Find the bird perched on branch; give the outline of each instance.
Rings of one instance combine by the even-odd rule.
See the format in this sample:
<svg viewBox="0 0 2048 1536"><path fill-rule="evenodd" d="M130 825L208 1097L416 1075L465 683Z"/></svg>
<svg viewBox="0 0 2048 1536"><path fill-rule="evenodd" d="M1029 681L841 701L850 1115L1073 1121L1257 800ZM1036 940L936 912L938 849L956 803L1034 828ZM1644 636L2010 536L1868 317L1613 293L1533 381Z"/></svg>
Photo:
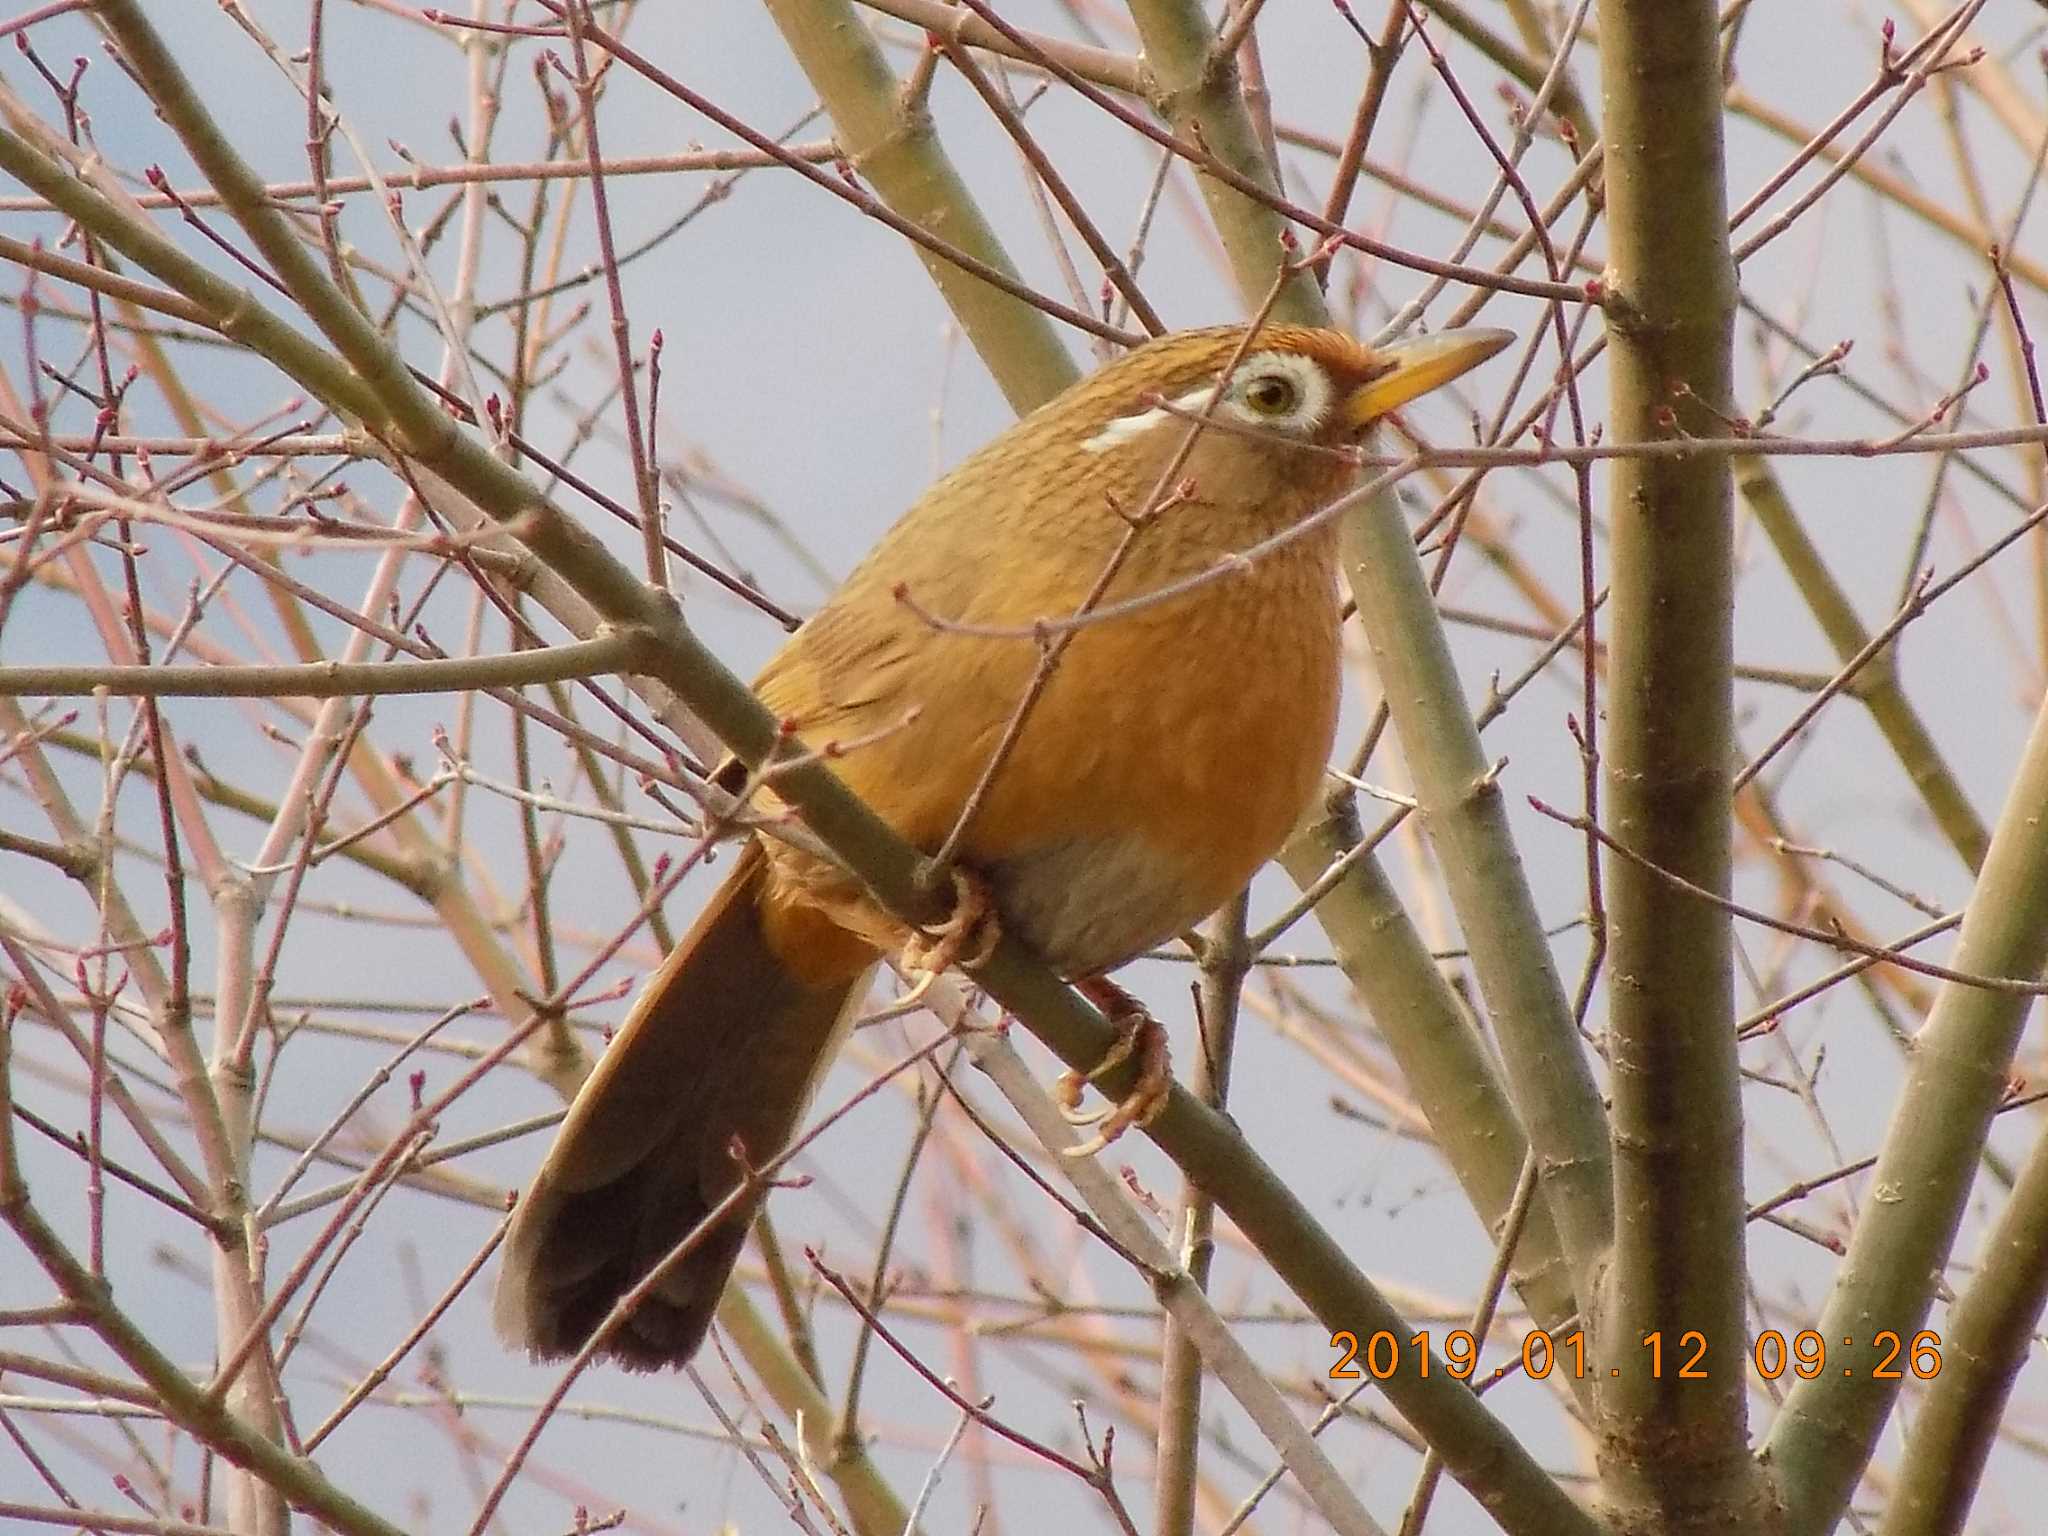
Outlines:
<svg viewBox="0 0 2048 1536"><path fill-rule="evenodd" d="M1463 373L1506 345L1507 332L1471 329L1373 349L1335 331L1271 326L1178 332L1133 349L1014 425L933 486L766 666L755 688L806 745L834 748L834 769L898 834L927 852L957 859L960 908L944 931L911 934L873 904L851 876L791 845L758 835L640 996L575 1103L512 1224L494 1306L500 1331L542 1358L577 1352L629 1290L689 1240L645 1298L604 1337L598 1351L640 1370L684 1363L701 1343L761 1196L745 1176L782 1152L855 1014L879 958L902 947L913 971L970 957L999 923L1102 1005L1147 1063L1138 1094L1111 1113L1099 1141L1144 1118L1168 1085L1159 1026L1102 974L1192 925L1233 897L1280 845L1318 787L1338 705L1339 622L1333 525L1302 526L1355 480L1353 446L1382 414ZM1234 560L1291 528L1298 536Z"/></svg>

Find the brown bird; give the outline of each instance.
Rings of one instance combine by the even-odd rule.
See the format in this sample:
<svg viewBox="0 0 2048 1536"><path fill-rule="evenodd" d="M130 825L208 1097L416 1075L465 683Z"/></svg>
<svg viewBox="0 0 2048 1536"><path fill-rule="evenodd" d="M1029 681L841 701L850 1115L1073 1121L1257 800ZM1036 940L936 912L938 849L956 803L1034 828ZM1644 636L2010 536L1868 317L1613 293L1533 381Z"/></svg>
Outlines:
<svg viewBox="0 0 2048 1536"><path fill-rule="evenodd" d="M1493 356L1509 333L1469 329L1376 350L1328 329L1190 330L1140 345L1015 424L931 488L765 667L755 689L808 746L836 745L836 771L899 835L930 853L953 844L995 919L1129 1025L1150 1021L1101 974L1194 924L1235 895L1280 845L1319 785L1338 706L1339 623L1333 526L1323 526L1155 602L1142 602L1299 523L1343 492L1356 475L1347 453L1379 416ZM694 1244L600 1348L632 1369L682 1364L700 1344L749 1227L758 1195L695 1231L743 1180L734 1145L758 1168L786 1147L883 954L912 938L823 860L758 835L642 994L579 1095L512 1224L494 1306L500 1332L542 1358L578 1351L623 1295L689 1236ZM1101 610L1071 628L1047 677L1032 624ZM974 913L915 959L930 967L958 957ZM1147 1108L1130 1103L1111 1120L1111 1134Z"/></svg>

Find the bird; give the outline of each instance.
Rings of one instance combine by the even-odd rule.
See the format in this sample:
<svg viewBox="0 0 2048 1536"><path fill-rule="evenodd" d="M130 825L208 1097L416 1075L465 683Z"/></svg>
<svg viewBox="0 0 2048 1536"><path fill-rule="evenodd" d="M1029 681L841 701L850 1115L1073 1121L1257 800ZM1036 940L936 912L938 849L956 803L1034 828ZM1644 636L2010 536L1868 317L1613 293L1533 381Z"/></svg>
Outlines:
<svg viewBox="0 0 2048 1536"><path fill-rule="evenodd" d="M1381 416L1489 359L1513 338L1505 330L1455 329L1376 348L1337 330L1275 324L1176 331L1131 348L1015 423L934 483L764 667L756 696L911 845L956 857L956 921L934 935L906 931L820 855L756 831L688 932L649 980L578 1094L509 1226L492 1310L500 1335L538 1360L578 1354L630 1290L667 1259L661 1279L599 1341L594 1352L634 1371L684 1365L702 1342L764 1193L758 1170L785 1149L859 1009L878 961L898 949L927 974L1004 932L1021 939L1127 1029L1156 1024L1105 973L1194 925L1232 899L1279 848L1322 782L1340 702L1340 628L1335 521L1312 517L1357 482L1357 445ZM1145 1041L1152 1104L1166 1084L1162 1040ZM773 787L723 777L771 809ZM1113 1128L1142 1119L1151 1106L1126 1102Z"/></svg>

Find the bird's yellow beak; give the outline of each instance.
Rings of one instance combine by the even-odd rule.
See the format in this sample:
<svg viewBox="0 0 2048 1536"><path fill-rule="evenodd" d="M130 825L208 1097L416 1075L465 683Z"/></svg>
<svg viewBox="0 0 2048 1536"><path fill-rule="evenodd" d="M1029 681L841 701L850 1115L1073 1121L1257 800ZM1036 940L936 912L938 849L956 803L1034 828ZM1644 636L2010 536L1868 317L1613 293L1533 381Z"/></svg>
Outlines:
<svg viewBox="0 0 2048 1536"><path fill-rule="evenodd" d="M1466 328L1410 339L1376 351L1380 370L1366 383L1355 389L1344 403L1344 413L1353 427L1363 426L1415 398L1463 374L1503 350L1514 338L1514 332L1492 328Z"/></svg>

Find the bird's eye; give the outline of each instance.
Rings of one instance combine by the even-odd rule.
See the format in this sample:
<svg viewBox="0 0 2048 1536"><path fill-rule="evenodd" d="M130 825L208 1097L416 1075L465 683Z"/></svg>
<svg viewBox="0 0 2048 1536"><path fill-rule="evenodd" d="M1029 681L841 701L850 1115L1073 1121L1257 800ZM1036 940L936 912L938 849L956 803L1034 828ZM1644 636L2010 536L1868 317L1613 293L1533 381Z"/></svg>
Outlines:
<svg viewBox="0 0 2048 1536"><path fill-rule="evenodd" d="M1291 413L1299 403L1300 391L1294 380L1282 374L1264 374L1254 378L1245 385L1242 397L1246 405L1262 416L1279 417Z"/></svg>

